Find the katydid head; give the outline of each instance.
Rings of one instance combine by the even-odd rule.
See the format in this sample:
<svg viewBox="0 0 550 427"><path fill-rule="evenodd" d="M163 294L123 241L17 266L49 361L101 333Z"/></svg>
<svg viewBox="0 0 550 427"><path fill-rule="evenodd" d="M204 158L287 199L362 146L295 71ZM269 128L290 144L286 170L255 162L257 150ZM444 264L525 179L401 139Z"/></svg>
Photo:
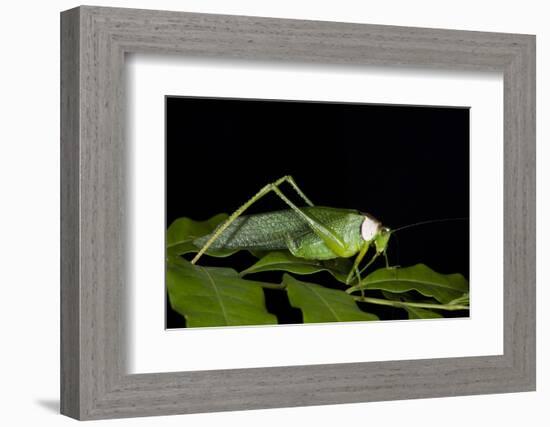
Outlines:
<svg viewBox="0 0 550 427"><path fill-rule="evenodd" d="M381 228L378 234L375 238L374 242L377 253L382 253L386 251L390 237L391 237L392 231L387 227L381 227Z"/></svg>
<svg viewBox="0 0 550 427"><path fill-rule="evenodd" d="M377 252L381 253L385 250L388 244L389 239L391 235L391 230L387 227L383 226L380 221L365 213L365 217L361 226L361 234L362 238L365 242L369 242L374 241L375 246Z"/></svg>

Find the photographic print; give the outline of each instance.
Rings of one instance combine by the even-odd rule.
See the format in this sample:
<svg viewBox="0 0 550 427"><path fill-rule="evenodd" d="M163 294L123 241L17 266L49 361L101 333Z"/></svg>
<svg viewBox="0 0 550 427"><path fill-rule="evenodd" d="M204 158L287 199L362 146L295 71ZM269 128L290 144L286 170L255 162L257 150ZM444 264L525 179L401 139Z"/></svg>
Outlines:
<svg viewBox="0 0 550 427"><path fill-rule="evenodd" d="M395 105L312 101L165 96L166 136L166 329L339 322L432 319L469 316L469 113L468 107Z"/></svg>

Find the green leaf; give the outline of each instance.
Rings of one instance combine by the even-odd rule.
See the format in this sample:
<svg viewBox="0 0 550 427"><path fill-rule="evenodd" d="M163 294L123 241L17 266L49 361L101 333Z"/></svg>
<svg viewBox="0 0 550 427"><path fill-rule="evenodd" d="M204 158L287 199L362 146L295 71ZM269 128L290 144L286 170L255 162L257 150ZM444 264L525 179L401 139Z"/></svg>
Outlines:
<svg viewBox="0 0 550 427"><path fill-rule="evenodd" d="M433 298L429 298L422 295L414 291L411 291L399 293L394 293L387 291L381 290L382 293L386 299L394 301L411 302L433 304L440 304Z"/></svg>
<svg viewBox="0 0 550 427"><path fill-rule="evenodd" d="M176 219L168 228L166 236L166 244L167 254L171 256L183 255L187 253L197 252L201 249L192 244L193 240L211 233L220 224L228 218L228 214L222 213L212 217L205 221L196 221L186 217ZM221 257L226 257L238 251L236 250L208 250L207 254L212 256Z"/></svg>
<svg viewBox="0 0 550 427"><path fill-rule="evenodd" d="M469 306L470 302L469 293L468 291L461 296L449 302L449 304L456 305L460 305Z"/></svg>
<svg viewBox="0 0 550 427"><path fill-rule="evenodd" d="M423 308L416 307L404 305L400 307L407 311L409 319L424 319L443 318L443 315L435 311ZM381 291L386 299L394 301L407 302L418 302L433 303L433 301L425 300L420 300L414 297L411 293L407 292L402 294L396 294L385 291Z"/></svg>
<svg viewBox="0 0 550 427"><path fill-rule="evenodd" d="M265 255L250 267L240 273L243 276L254 273L269 271L285 271L301 275L313 274L322 271L326 271L333 275L336 279L344 284L347 276L349 260L340 260L344 262L326 262L295 257L288 252L278 252L271 252Z"/></svg>
<svg viewBox="0 0 550 427"><path fill-rule="evenodd" d="M452 274L446 275L438 273L423 264L418 264L413 266L404 268L384 268L377 270L370 274L358 285L352 287L347 290L349 293L361 290L361 289L368 290L374 289L383 290L395 293L400 293L415 290L425 296L434 298L442 304L447 304L453 300L461 296L468 291L469 285L465 278L459 274Z"/></svg>
<svg viewBox="0 0 550 427"><path fill-rule="evenodd" d="M328 288L312 283L300 281L286 274L283 277L283 283L286 287L289 300L293 307L298 308L302 311L304 323L330 322L353 321L367 321L378 320L378 316L363 311L358 307L353 297L342 291Z"/></svg>
<svg viewBox="0 0 550 427"><path fill-rule="evenodd" d="M405 306L405 310L407 311L409 319L424 319L443 318L442 314L435 312L435 311L417 307Z"/></svg>
<svg viewBox="0 0 550 427"><path fill-rule="evenodd" d="M242 279L235 270L227 268L204 267L196 266L181 258L169 261L167 265L166 280L170 304L175 311L184 316L188 327L204 327L273 324L277 324L277 318L266 309L262 283Z"/></svg>

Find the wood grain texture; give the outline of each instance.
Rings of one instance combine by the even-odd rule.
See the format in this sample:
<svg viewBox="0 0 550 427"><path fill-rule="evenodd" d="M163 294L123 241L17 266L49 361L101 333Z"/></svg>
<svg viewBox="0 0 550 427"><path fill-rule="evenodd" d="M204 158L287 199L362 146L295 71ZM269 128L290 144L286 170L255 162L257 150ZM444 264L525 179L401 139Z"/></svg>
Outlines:
<svg viewBox="0 0 550 427"><path fill-rule="evenodd" d="M62 13L61 119L62 201L62 266L61 393L62 413L78 419L96 419L402 399L535 390L535 36L462 31L155 11L89 7L85 6ZM125 368L126 347L125 302L126 288L130 275L125 257L128 238L126 219L126 145L124 137L124 55L128 53L168 53L197 57L230 58L279 62L332 64L355 68L366 64L447 69L501 71L504 75L504 185L504 355L497 356L205 371L128 375Z"/></svg>
<svg viewBox="0 0 550 427"><path fill-rule="evenodd" d="M62 99L60 115L61 119L61 140L60 161L62 166L61 177L61 254L61 335L60 339L61 353L61 412L73 417L78 417L80 413L80 392L79 321L80 317L79 306L80 295L79 264L79 210L78 206L79 192L79 101L80 91L78 75L80 66L79 59L79 10L71 10L66 13L61 21L61 76Z"/></svg>

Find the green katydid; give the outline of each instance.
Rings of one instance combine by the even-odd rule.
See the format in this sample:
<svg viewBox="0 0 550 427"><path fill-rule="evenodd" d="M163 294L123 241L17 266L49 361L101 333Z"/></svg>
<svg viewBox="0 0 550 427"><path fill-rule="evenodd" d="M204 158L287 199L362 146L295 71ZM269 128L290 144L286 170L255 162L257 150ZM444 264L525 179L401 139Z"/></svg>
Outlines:
<svg viewBox="0 0 550 427"><path fill-rule="evenodd" d="M356 257L345 281L350 284L354 276L360 281L362 272L374 262L380 255L384 255L388 268L387 247L392 231L372 216L355 210L316 206L307 198L291 176L285 176L265 186L232 214L212 233L195 240L194 244L201 248L192 261L194 265L208 249L288 250L293 255L300 258L317 260ZM250 206L270 192L275 192L291 209L251 215L242 215ZM288 183L305 202L307 207L297 207L279 188L283 183ZM376 252L363 268L359 269L360 264L372 246Z"/></svg>

